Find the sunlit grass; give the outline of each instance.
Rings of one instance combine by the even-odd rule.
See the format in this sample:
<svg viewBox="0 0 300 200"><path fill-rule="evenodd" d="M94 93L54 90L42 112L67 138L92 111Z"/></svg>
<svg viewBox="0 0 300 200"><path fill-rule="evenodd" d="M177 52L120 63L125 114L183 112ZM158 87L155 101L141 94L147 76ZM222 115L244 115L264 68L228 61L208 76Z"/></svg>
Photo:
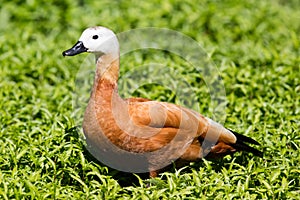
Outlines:
<svg viewBox="0 0 300 200"><path fill-rule="evenodd" d="M35 1L9 1L1 3L0 14L0 184L0 199L192 199L299 199L300 187L299 175L300 117L300 26L299 22L300 8L298 1L252 1L242 2L233 0L219 1L162 1L123 1L119 2L105 1L69 1L49 1L42 3ZM151 180L147 180L147 176L126 174L106 167L92 157L85 149L80 131L73 127L80 126L81 112L76 113L72 104L77 72L86 57L82 55L72 58L62 58L61 52L70 47L76 42L83 29L95 25L104 25L119 33L133 28L144 27L158 27L176 30L196 40L201 44L218 68L226 91L226 126L259 141L265 154L262 159L243 153L237 153L234 157L228 156L218 161L204 160L178 170L172 169ZM120 74L124 83L126 74L136 66L147 65L151 63L163 63L186 80L192 89L200 106L199 110L204 114L213 117L209 107L211 98L200 74L178 56L149 50L133 52L121 58ZM140 87L132 94L121 90L123 96L135 95L158 100L185 104L167 87L153 84ZM128 80L127 84L131 84L133 80ZM173 79L167 82L173 84Z"/></svg>

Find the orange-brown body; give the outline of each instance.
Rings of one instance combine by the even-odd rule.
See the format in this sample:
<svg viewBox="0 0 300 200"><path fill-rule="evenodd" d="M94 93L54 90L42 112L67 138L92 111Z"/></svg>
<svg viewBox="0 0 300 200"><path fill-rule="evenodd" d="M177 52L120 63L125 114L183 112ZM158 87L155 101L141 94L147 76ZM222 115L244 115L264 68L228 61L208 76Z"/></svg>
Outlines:
<svg viewBox="0 0 300 200"><path fill-rule="evenodd" d="M118 91L117 83L119 72L119 52L118 45L106 53L98 53L94 50L97 62L96 74L89 102L84 115L83 128L88 144L95 156L99 152L103 153L110 151L110 147L114 148L113 152L117 154L125 152L129 152L133 154L145 154L149 155L146 159L149 172L151 177L155 177L160 169L166 165L162 164L167 160L172 161L178 160L183 161L196 161L207 155L211 157L220 157L241 150L248 151L260 156L262 153L245 143L259 144L250 138L241 135L227 129L210 119L205 117L194 111L180 106L164 102L153 101L142 98L135 98L123 99L119 96ZM71 49L64 52L63 55L75 55L74 52L68 53ZM90 31L97 31L97 27L90 29ZM84 35L80 38L89 38L89 35ZM84 47L86 51L90 51L88 47ZM79 44L78 42L76 48L79 49ZM159 155L154 153L159 151Z"/></svg>

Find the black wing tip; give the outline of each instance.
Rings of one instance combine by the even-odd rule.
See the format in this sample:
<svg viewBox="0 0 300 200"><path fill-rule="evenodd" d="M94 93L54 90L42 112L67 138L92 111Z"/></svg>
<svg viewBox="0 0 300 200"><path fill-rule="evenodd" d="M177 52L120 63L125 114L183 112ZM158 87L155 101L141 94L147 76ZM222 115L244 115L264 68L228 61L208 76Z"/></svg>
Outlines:
<svg viewBox="0 0 300 200"><path fill-rule="evenodd" d="M256 145L260 145L260 143L259 143L255 140L251 138L238 133L232 130L228 129L228 130L234 134L237 138L237 140L244 143L248 143Z"/></svg>
<svg viewBox="0 0 300 200"><path fill-rule="evenodd" d="M247 144L245 143L247 143L255 145L260 145L257 141L251 138L238 133L234 131L227 129L230 131L236 136L237 140L235 144L232 145L238 150L241 151L245 151L253 153L254 155L259 157L263 157L263 152L256 149L257 148L252 147Z"/></svg>

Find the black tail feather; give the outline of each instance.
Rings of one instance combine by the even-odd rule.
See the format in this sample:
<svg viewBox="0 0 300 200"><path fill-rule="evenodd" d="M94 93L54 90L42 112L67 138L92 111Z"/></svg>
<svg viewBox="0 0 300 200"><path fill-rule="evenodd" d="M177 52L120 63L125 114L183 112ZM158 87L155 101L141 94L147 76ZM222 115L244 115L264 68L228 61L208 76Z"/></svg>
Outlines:
<svg viewBox="0 0 300 200"><path fill-rule="evenodd" d="M248 143L258 145L260 145L258 142L251 138L238 133L229 129L228 130L230 131L236 136L238 140Z"/></svg>
<svg viewBox="0 0 300 200"><path fill-rule="evenodd" d="M247 143L257 145L261 145L258 142L251 138L240 134L234 131L230 130L228 131L230 131L235 135L237 139L236 143L232 145L235 148L239 151L245 151L253 153L254 155L259 157L263 157L263 152L262 152L258 150L253 147L252 147L245 143Z"/></svg>
<svg viewBox="0 0 300 200"><path fill-rule="evenodd" d="M239 151L244 151L253 153L254 155L259 157L263 157L263 152L260 151L244 143L240 142L240 144L237 140L237 143L233 144L232 146L238 150Z"/></svg>

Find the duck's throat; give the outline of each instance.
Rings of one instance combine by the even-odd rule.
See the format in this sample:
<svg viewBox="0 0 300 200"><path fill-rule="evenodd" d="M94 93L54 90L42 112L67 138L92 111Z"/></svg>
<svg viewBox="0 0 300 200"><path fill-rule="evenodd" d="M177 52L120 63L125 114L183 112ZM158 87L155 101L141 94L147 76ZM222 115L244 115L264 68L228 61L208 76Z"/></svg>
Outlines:
<svg viewBox="0 0 300 200"><path fill-rule="evenodd" d="M114 56L110 54L106 55L103 55L97 59L96 68L96 72L93 89L92 91L91 98L93 100L101 105L111 104L112 102L113 96L119 96L118 93L117 83L118 79L119 71L119 56Z"/></svg>
<svg viewBox="0 0 300 200"><path fill-rule="evenodd" d="M119 54L113 55L115 54L109 54L107 55L102 55L102 56L97 58L96 61L96 72L95 81L98 85L99 84L102 82L104 82L114 84L116 85L117 83L118 78L119 74Z"/></svg>

